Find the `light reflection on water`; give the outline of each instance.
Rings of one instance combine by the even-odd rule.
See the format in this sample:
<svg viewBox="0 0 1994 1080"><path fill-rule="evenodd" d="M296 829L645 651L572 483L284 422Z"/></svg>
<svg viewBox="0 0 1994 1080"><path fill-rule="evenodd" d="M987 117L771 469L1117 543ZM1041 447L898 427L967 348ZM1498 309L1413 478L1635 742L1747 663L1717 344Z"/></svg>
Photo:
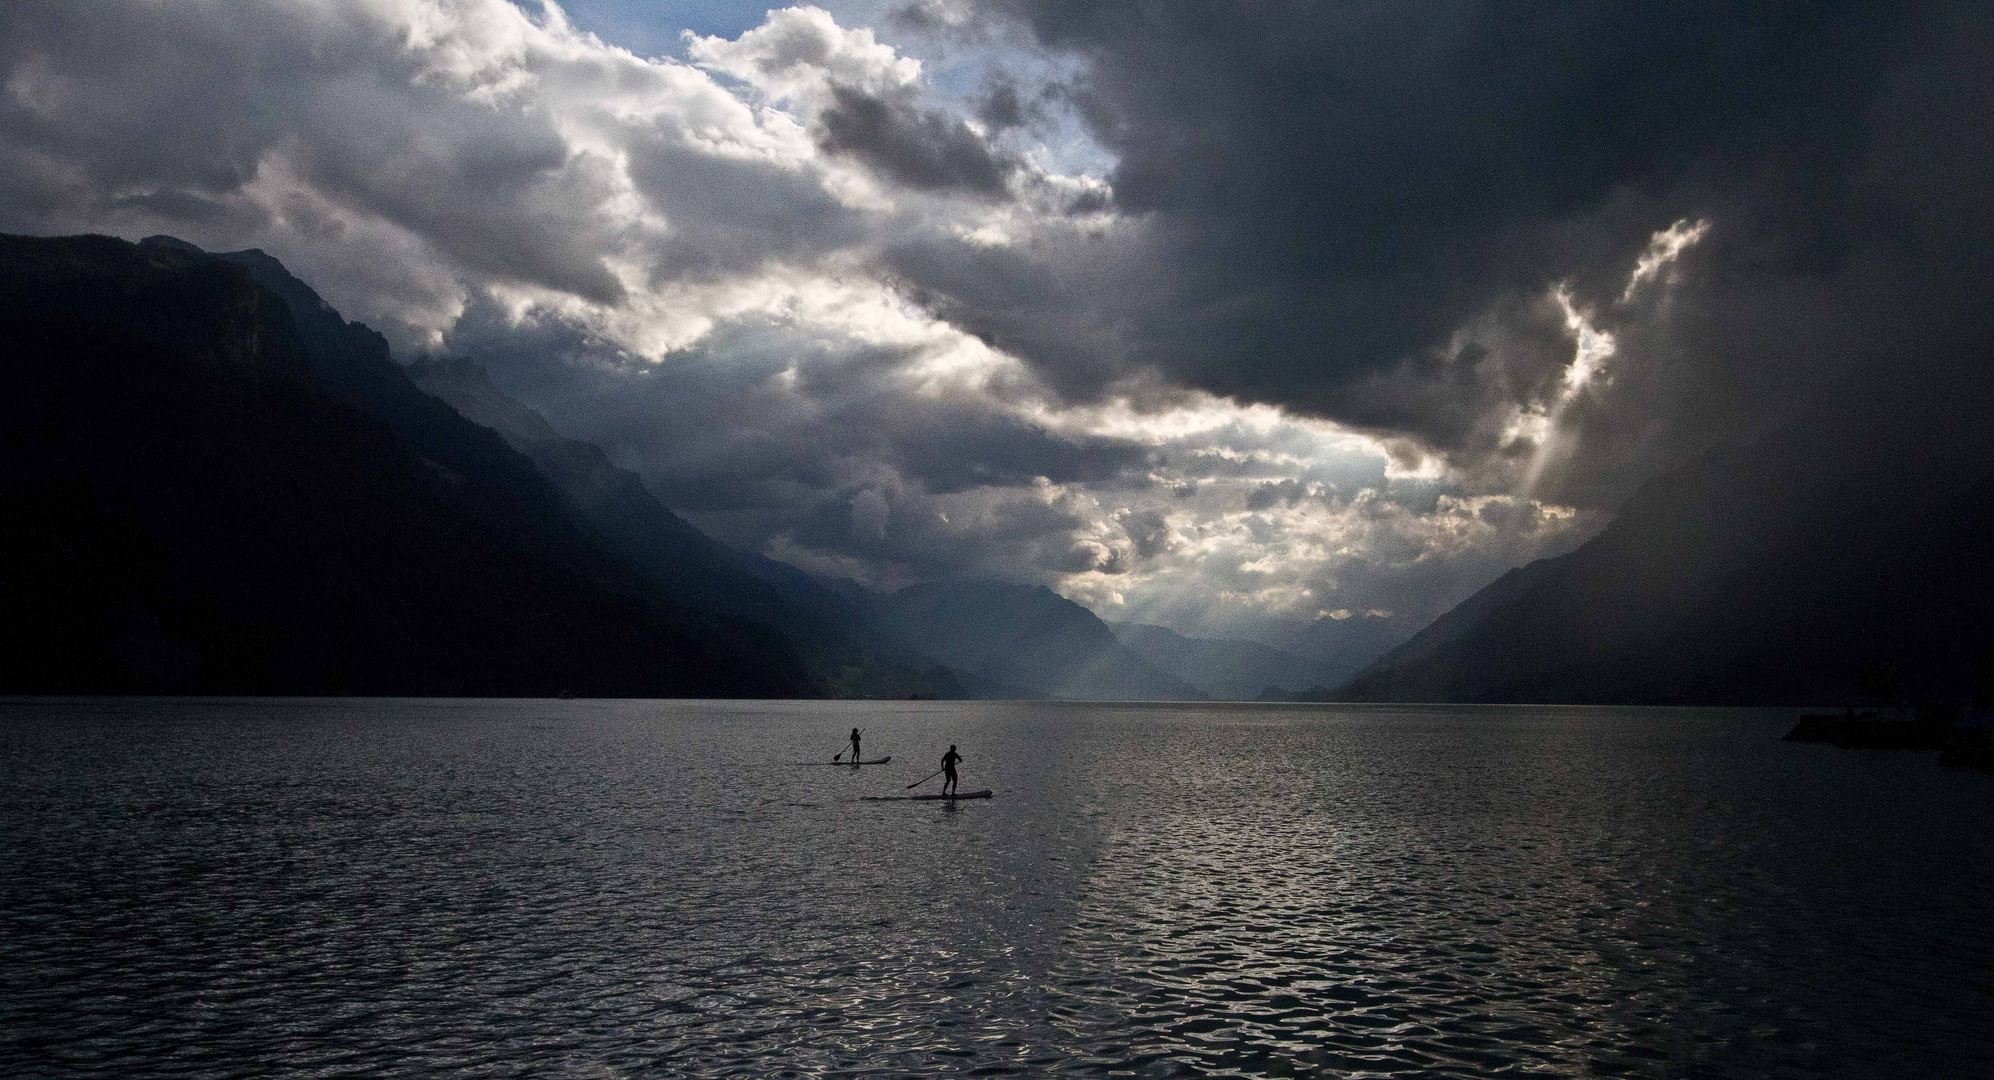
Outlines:
<svg viewBox="0 0 1994 1080"><path fill-rule="evenodd" d="M930 1074L1863 1076L1994 1075L1994 777L1938 771L1927 755L1847 752L1774 742L1787 716L1751 711L901 703L127 701L0 704L0 1072L10 1075L926 1075ZM989 803L861 803L926 775L949 742L962 744L965 788L995 787ZM788 764L833 754L852 725L893 764L860 770Z"/></svg>

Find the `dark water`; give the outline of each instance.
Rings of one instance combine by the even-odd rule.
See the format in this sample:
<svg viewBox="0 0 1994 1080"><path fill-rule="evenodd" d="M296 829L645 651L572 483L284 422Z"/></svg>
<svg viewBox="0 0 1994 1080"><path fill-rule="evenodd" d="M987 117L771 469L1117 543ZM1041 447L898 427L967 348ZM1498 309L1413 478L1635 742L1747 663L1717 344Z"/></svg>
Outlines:
<svg viewBox="0 0 1994 1080"><path fill-rule="evenodd" d="M1778 712L1500 708L1178 707L925 703L126 702L0 704L0 1067L5 1076L523 1075L636 1076L1024 1075L1994 1077L1994 777L1938 770L1928 754L1853 752L1775 742L1790 716ZM966 788L994 787L997 799L960 805L855 802L920 778L950 741L962 744ZM829 758L853 723L892 764L862 771L781 763Z"/></svg>

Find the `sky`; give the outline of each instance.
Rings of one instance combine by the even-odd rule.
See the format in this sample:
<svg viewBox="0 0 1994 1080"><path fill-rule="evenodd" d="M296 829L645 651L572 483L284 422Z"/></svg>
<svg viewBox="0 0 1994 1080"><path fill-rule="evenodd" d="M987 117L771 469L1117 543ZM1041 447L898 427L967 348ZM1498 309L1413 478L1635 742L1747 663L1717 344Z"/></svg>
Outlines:
<svg viewBox="0 0 1994 1080"><path fill-rule="evenodd" d="M1582 543L1640 483L1715 443L1739 439L1865 381L1981 378L1989 340L1994 22L1974 3L1669 4L1319 3L869 2L783 8L719 2L472 0L19 0L0 9L0 231L176 235L216 251L260 246L391 342L400 356L469 356L566 434L600 444L696 524L730 543L878 588L972 576L1045 584L1109 617L1273 641L1316 620L1383 619L1406 635L1509 568Z"/></svg>

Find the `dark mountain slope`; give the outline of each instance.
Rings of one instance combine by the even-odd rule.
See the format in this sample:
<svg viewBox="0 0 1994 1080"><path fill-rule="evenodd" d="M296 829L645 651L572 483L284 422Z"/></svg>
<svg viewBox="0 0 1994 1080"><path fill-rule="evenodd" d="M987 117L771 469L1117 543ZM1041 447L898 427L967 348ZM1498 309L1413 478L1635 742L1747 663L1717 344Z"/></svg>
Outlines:
<svg viewBox="0 0 1994 1080"><path fill-rule="evenodd" d="M1800 703L1844 700L1885 672L1909 695L1960 693L1987 641L1985 613L1959 597L1986 597L1993 542L1984 525L1994 442L1985 436L1988 403L1975 398L1873 386L1810 413L1751 444L1720 448L1642 488L1603 533L1574 552L1499 581L1343 688L1342 697L1363 700Z"/></svg>
<svg viewBox="0 0 1994 1080"><path fill-rule="evenodd" d="M1353 677L1353 681L1361 681L1391 669L1406 669L1429 660L1442 649L1474 632L1496 611L1525 595L1569 558L1570 554L1550 559L1543 559L1512 569L1439 617L1404 643L1390 651ZM1344 691L1321 687L1310 697L1315 700L1340 700Z"/></svg>
<svg viewBox="0 0 1994 1080"><path fill-rule="evenodd" d="M917 648L958 670L998 684L1038 691L1055 698L1086 700L1203 700L1207 696L1190 684L1158 670L1118 641L1106 625L1088 610L1044 588L989 581L915 585L873 602L880 626L910 648Z"/></svg>
<svg viewBox="0 0 1994 1080"><path fill-rule="evenodd" d="M253 249L211 257L244 268L255 283L283 301L296 326L313 376L335 396L391 427L414 451L463 478L463 509L477 516L484 527L577 572L618 588L628 587L630 573L582 520L577 508L530 462L490 429L466 419L448 404L419 389L391 357L385 338L361 323L350 323L268 254ZM149 237L140 246L198 253L199 249L170 237Z"/></svg>
<svg viewBox="0 0 1994 1080"><path fill-rule="evenodd" d="M680 615L711 639L731 639L748 652L766 652L788 666L796 647L775 628L778 615L737 596L680 588L690 578L657 575L649 552L629 550L624 532L604 534L602 517L603 493L580 488L570 492L562 482L583 470L554 474L510 442L495 425L469 418L440 397L421 389L391 355L384 337L362 324L348 321L275 259L258 249L215 255L245 268L256 282L283 299L299 327L314 374L325 384L391 426L418 451L463 474L485 497L477 504L486 526L584 574L625 589L634 569L646 592L689 608ZM511 401L513 411L539 422L544 434L554 434L536 414ZM711 542L661 507L665 517L701 541ZM176 244L190 250L200 250L170 237L153 237L141 243ZM586 444L574 445L601 458L600 451ZM578 506L576 491L589 498Z"/></svg>
<svg viewBox="0 0 1994 1080"><path fill-rule="evenodd" d="M14 324L75 324L135 334L209 373L239 373L252 370L266 375L302 378L310 373L309 361L286 306L268 292L250 287L243 271L200 256L198 249L182 244L180 250L137 250L124 240L103 236L81 236L52 240L0 235L0 317Z"/></svg>
<svg viewBox="0 0 1994 1080"><path fill-rule="evenodd" d="M1810 686L1820 688L1808 701L1837 701L1856 696L1960 703L1972 699L1986 705L1994 694L1994 470L1989 470L1966 491L1926 509L1895 533L1900 540L1880 556L1852 563L1831 587L1814 591L1798 623L1807 630L1789 647L1802 664ZM1768 682L1784 672L1769 665L1758 672Z"/></svg>
<svg viewBox="0 0 1994 1080"><path fill-rule="evenodd" d="M1267 689L1300 690L1312 684L1313 666L1290 653L1259 642L1239 639L1211 639L1187 637L1165 627L1138 623L1108 623L1117 639L1154 667L1189 683L1217 700L1255 700Z"/></svg>
<svg viewBox="0 0 1994 1080"><path fill-rule="evenodd" d="M429 360L411 365L406 372L417 386L452 405L463 416L496 431L580 507L592 524L650 584L682 603L728 613L782 631L837 695L864 697L964 697L966 691L945 668L893 646L871 631L861 609L793 567L738 552L708 537L661 503L634 473L614 466L598 446L561 436L539 414L500 391L477 364L466 360Z"/></svg>
<svg viewBox="0 0 1994 1080"><path fill-rule="evenodd" d="M1342 619L1323 616L1269 639L1271 643L1305 662L1307 682L1303 684L1313 688L1338 686L1400 642L1406 632L1403 619L1361 613Z"/></svg>
<svg viewBox="0 0 1994 1080"><path fill-rule="evenodd" d="M501 527L506 499L455 467L417 450L394 429L321 386L287 306L234 265L164 244L143 248L106 238L37 239L0 237L0 336L14 345L0 367L0 498L10 510L0 528L0 687L9 692L740 695L804 694L811 685L795 658L744 635L709 634L709 621L649 597L613 559L551 523L529 542Z"/></svg>

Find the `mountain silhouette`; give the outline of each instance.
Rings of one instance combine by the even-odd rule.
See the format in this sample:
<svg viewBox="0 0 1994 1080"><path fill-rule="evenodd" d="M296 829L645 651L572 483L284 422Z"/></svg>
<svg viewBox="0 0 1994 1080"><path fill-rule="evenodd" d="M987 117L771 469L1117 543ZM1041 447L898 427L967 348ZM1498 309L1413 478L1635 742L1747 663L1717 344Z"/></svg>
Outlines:
<svg viewBox="0 0 1994 1080"><path fill-rule="evenodd" d="M1169 672L1217 700L1255 700L1270 689L1298 692L1320 681L1310 663L1282 649L1251 640L1194 638L1159 625L1109 622L1110 629L1121 642L1159 671Z"/></svg>
<svg viewBox="0 0 1994 1080"><path fill-rule="evenodd" d="M1313 688L1339 685L1402 641L1410 631L1402 619L1366 612L1339 619L1325 614L1308 623L1288 628L1285 632L1270 636L1270 643L1305 661L1306 686Z"/></svg>
<svg viewBox="0 0 1994 1080"><path fill-rule="evenodd" d="M1348 700L1801 704L1901 698L1954 700L1986 695L1994 657L1994 441L1986 438L1990 402L1957 386L1870 385L1842 393L1752 442L1718 447L1642 487L1599 535L1569 554L1511 571L1354 678L1335 695Z"/></svg>
<svg viewBox="0 0 1994 1080"><path fill-rule="evenodd" d="M9 466L0 482L9 520L0 536L0 601L10 613L0 637L0 689L16 693L149 693L802 696L821 688L778 633L671 601L631 571L567 498L499 438L407 383L378 334L343 319L269 257L253 251L220 258L164 237L140 246L107 237L0 237L0 335L16 345L0 367L0 434Z"/></svg>
<svg viewBox="0 0 1994 1080"><path fill-rule="evenodd" d="M707 536L661 503L635 473L616 467L598 446L561 436L541 415L497 388L477 363L462 358L419 361L406 369L416 384L507 439L575 500L636 567L670 594L688 603L736 612L783 631L836 694L861 697L1112 698L1180 699L1204 696L1196 687L1160 672L1133 653L1118 647L1111 631L1089 611L1046 590L991 582L924 585L888 597L849 583L828 583L788 564L731 548Z"/></svg>
<svg viewBox="0 0 1994 1080"><path fill-rule="evenodd" d="M1397 639L1389 617L1320 620L1273 643L1189 638L1159 626L1110 625L1046 588L987 581L925 583L885 596L718 543L684 520L594 445L566 438L465 360L396 364L380 334L342 317L276 260L257 250L213 255L174 239L0 237L0 335L14 346L0 363L0 497L9 511L0 529L0 692L1017 697L1153 700L1249 697L1337 679ZM1984 435L1993 405L1956 384L1855 386L1751 441L1717 447L1642 486L1601 533L1572 553L1512 570L1339 686L1298 696L1335 699L1627 703L1782 703L1987 698L1994 669L1994 442Z"/></svg>
<svg viewBox="0 0 1994 1080"><path fill-rule="evenodd" d="M1108 626L1090 611L1044 587L985 580L914 585L870 602L881 629L910 648L916 648L961 672L997 685L1069 700L1203 700L1209 697L1194 685L1157 669L1118 640Z"/></svg>
<svg viewBox="0 0 1994 1080"><path fill-rule="evenodd" d="M705 535L658 500L635 473L615 466L598 446L561 436L541 415L497 388L480 365L462 358L421 360L406 369L415 386L452 406L461 416L496 431L581 508L590 522L650 584L681 603L732 614L781 631L835 695L851 697L908 697L961 698L969 695L958 678L943 665L890 643L870 629L870 621L860 607L795 567L737 551Z"/></svg>

